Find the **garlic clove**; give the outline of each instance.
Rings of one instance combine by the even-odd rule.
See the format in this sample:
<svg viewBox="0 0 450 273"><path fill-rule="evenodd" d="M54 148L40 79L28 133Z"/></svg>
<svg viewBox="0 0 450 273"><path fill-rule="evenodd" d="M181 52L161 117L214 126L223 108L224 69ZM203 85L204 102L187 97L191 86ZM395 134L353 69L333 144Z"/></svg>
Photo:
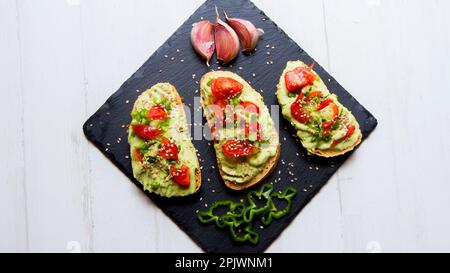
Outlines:
<svg viewBox="0 0 450 273"><path fill-rule="evenodd" d="M227 24L221 20L216 7L217 18L215 28L215 39L217 55L217 59L223 62L224 65L236 58L239 53L239 38L235 31Z"/></svg>
<svg viewBox="0 0 450 273"><path fill-rule="evenodd" d="M206 61L207 66L209 67L209 62L214 53L215 48L214 35L214 24L207 20L203 20L193 24L191 35L191 42L196 52L203 57Z"/></svg>
<svg viewBox="0 0 450 273"><path fill-rule="evenodd" d="M226 19L229 25L234 29L238 36L241 42L244 52L250 52L255 49L257 44L260 37L265 32L261 29L257 29L254 24L249 21L244 19L234 18L229 18L225 12Z"/></svg>

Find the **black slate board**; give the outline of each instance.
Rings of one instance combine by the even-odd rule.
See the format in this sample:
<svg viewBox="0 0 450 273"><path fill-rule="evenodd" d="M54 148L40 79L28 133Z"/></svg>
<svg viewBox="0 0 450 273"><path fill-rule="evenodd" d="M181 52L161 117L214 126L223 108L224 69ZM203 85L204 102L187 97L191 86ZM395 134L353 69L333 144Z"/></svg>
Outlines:
<svg viewBox="0 0 450 273"><path fill-rule="evenodd" d="M308 64L315 61L269 19L264 13L247 0L208 0L169 38L131 78L127 80L85 124L83 130L88 139L142 190L142 186L133 178L129 155L129 146L127 142L127 129L122 126L130 123L130 113L133 103L140 93L158 82L169 82L176 86L186 105L191 105L192 119L194 111L194 97L200 95L194 91L199 89L198 80L208 69L200 58L194 52L190 43L191 24L203 18L215 21L214 5L218 6L220 10L224 10L231 16L251 20L257 27L265 29L265 34L260 41L258 49L253 55L248 56L241 53L231 67L221 68L238 73L257 90L262 90L266 105L278 105L275 96L276 85L287 61L292 60L301 60ZM158 206L206 252L263 252L280 234L308 202L321 188L350 154L332 159L324 159L307 155L293 134L290 124L280 117L280 138L282 145L281 160L286 161L286 166L280 162L271 176L265 180L274 183L275 189L283 189L289 186L295 186L298 190L291 213L283 219L273 222L270 226L263 229L254 227L262 239L257 246L235 244L229 238L227 232L218 229L213 225L202 225L197 221L195 212L205 210L205 205L221 199L245 199L245 192L233 192L225 187L218 173L213 149L206 140L193 141L203 160L202 180L203 184L198 194L185 198L166 199L146 193ZM342 104L349 108L360 123L364 139L373 131L377 124L376 119L324 70L317 62L314 68L328 86L330 90L338 95ZM211 69L218 70L219 66L213 58ZM296 168L287 168L288 162L294 162ZM294 182L289 181L294 177L299 179ZM273 61L273 65L267 65L268 61ZM294 176L288 174L289 170L293 172ZM195 80L191 77L196 74ZM120 143L116 142L121 137Z"/></svg>

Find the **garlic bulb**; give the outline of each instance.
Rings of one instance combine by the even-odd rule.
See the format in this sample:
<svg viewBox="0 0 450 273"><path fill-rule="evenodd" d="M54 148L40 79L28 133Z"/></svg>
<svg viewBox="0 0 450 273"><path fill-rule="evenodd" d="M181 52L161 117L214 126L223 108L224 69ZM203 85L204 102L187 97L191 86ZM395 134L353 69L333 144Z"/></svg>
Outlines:
<svg viewBox="0 0 450 273"><path fill-rule="evenodd" d="M196 52L203 57L206 61L207 66L209 66L209 62L211 58L214 53L215 48L214 35L214 24L207 20L203 20L193 24L191 35L191 42Z"/></svg>
<svg viewBox="0 0 450 273"><path fill-rule="evenodd" d="M224 65L236 58L239 52L239 38L235 31L227 24L221 20L216 7L217 17L215 27L215 39L217 54L217 59L223 62Z"/></svg>
<svg viewBox="0 0 450 273"><path fill-rule="evenodd" d="M241 42L244 52L250 52L255 49L257 44L260 37L265 32L261 29L257 29L254 24L247 20L235 18L229 18L225 12L226 19L229 25L234 29L238 36Z"/></svg>

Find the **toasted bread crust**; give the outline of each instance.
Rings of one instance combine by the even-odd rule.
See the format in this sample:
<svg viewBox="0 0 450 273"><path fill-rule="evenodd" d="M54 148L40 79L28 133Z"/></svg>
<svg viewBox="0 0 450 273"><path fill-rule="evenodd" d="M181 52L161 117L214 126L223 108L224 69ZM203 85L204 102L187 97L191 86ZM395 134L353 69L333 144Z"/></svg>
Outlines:
<svg viewBox="0 0 450 273"><path fill-rule="evenodd" d="M360 134L356 143L353 145L343 150L339 150L333 149L324 150L316 149L315 151L311 151L310 153L316 155L327 158L334 157L341 155L342 155L353 150L361 143L362 139L362 135ZM298 63L299 67L301 65L306 65L301 61L290 61L287 63ZM356 119L355 118L356 124L356 131L360 131L360 126ZM277 85L277 86L277 94L282 91L281 90L280 84ZM283 82L282 81L283 76L284 78L284 70L282 74L280 77L279 83ZM344 106L342 105L342 107L346 107ZM277 98L278 100L278 95Z"/></svg>
<svg viewBox="0 0 450 273"><path fill-rule="evenodd" d="M250 180L244 183L236 183L232 181L224 180L225 185L229 188L237 191L244 190L255 185L259 183L267 177L275 168L280 157L281 152L281 148L279 145L276 155L269 160L264 166L262 171ZM248 86L255 92L253 88L243 78L236 74L232 72L226 71L212 71L214 72L209 72L203 75L201 79L200 83L202 83L209 78L213 76L224 77L237 76L241 79L244 84ZM207 105L205 105L202 95L201 102L203 109L206 109ZM223 178L223 172L219 167L219 172ZM207 120L210 125L212 124L212 120ZM276 134L277 139L279 139L277 132ZM218 159L217 162L219 164Z"/></svg>
<svg viewBox="0 0 450 273"><path fill-rule="evenodd" d="M172 84L168 83L159 83L156 85L163 85L166 90L170 90L170 92L174 94L175 98L175 105L178 107L183 107L183 100L182 98L179 94L177 90ZM195 175L196 179L195 182L196 186L194 192L194 193L198 191L201 186L202 181L201 180L201 173L200 169L196 168L195 171ZM133 107L132 112L134 111L137 105L138 100L137 99ZM185 120L186 120L184 109L181 112ZM143 94L147 92L150 92L150 89L142 93ZM196 159L198 163L198 158L196 156Z"/></svg>

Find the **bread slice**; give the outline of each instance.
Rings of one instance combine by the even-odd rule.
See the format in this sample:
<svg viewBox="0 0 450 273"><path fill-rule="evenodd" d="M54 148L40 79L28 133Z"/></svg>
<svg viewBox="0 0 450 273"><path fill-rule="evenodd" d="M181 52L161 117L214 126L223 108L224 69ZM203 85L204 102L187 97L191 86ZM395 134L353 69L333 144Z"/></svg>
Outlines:
<svg viewBox="0 0 450 273"><path fill-rule="evenodd" d="M224 172L221 167L221 163L217 157L217 162L219 167L219 171L223 179L226 186L231 189L237 191L244 190L257 184L264 180L275 168L279 160L281 152L278 133L276 131L275 127L273 127L274 132L271 141L277 145L275 155L268 159L264 165L260 167L260 171L248 181L243 183L237 183L234 181L228 180L224 178ZM239 82L244 85L244 89L250 90L263 101L262 96L251 87L243 78L236 74L228 71L213 71L206 74L202 76L200 83L201 89L205 85L207 81L212 78L225 77L229 77L233 78ZM205 90L201 90L201 102L203 108L209 125L212 126L213 122L211 116L206 113L206 109L207 105L205 99ZM215 139L215 144L219 143ZM267 106L263 105L264 106L267 110Z"/></svg>
<svg viewBox="0 0 450 273"><path fill-rule="evenodd" d="M343 109L348 117L352 122L350 123L355 126L354 139L353 143L349 146L343 149L336 149L332 148L324 150L322 149L317 149L311 150L307 149L309 153L328 158L337 156L342 155L346 153L351 151L361 143L362 137L359 124L353 114L336 99L334 101L338 106L339 108ZM297 67L306 67L308 66L301 61L289 61L285 69L280 77L279 83L277 86L277 98L281 106L283 116L292 123L294 127L296 127L298 133L299 127L293 122L291 117L287 114L290 108L291 104L295 98L290 99L283 95L287 92L285 85L285 74L293 69ZM314 88L312 89L321 91L325 94L331 94L327 88L324 82L320 78L318 74L313 71L319 79L314 84ZM299 138L303 146L305 146L303 138ZM286 101L290 101L287 104Z"/></svg>
<svg viewBox="0 0 450 273"><path fill-rule="evenodd" d="M177 107L178 118L180 119L180 123L185 127L185 137L189 139L189 135L187 133L187 121L183 105L183 100L174 86L169 83L158 83L152 87L141 94L136 101L133 106L132 113L137 110L139 103L149 103L145 101L152 96L152 92L155 92L155 88L160 88L168 92L173 98L171 106L173 111ZM197 167L192 171L194 171L195 183L194 191L188 194L172 195L173 196L183 196L187 195L192 194L198 191L201 186L201 173L198 158L195 152L193 154L193 158L189 158L189 162L190 161ZM138 162L136 162L134 156L131 156L133 170ZM192 147L188 147L196 150L190 140L185 142ZM131 155L133 155L133 149L133 145L130 145L130 149ZM154 192L157 194L166 197L172 197L170 196L166 196L156 191ZM131 127L130 130L130 134L129 139L131 135ZM136 177L135 178L139 180L140 180Z"/></svg>

